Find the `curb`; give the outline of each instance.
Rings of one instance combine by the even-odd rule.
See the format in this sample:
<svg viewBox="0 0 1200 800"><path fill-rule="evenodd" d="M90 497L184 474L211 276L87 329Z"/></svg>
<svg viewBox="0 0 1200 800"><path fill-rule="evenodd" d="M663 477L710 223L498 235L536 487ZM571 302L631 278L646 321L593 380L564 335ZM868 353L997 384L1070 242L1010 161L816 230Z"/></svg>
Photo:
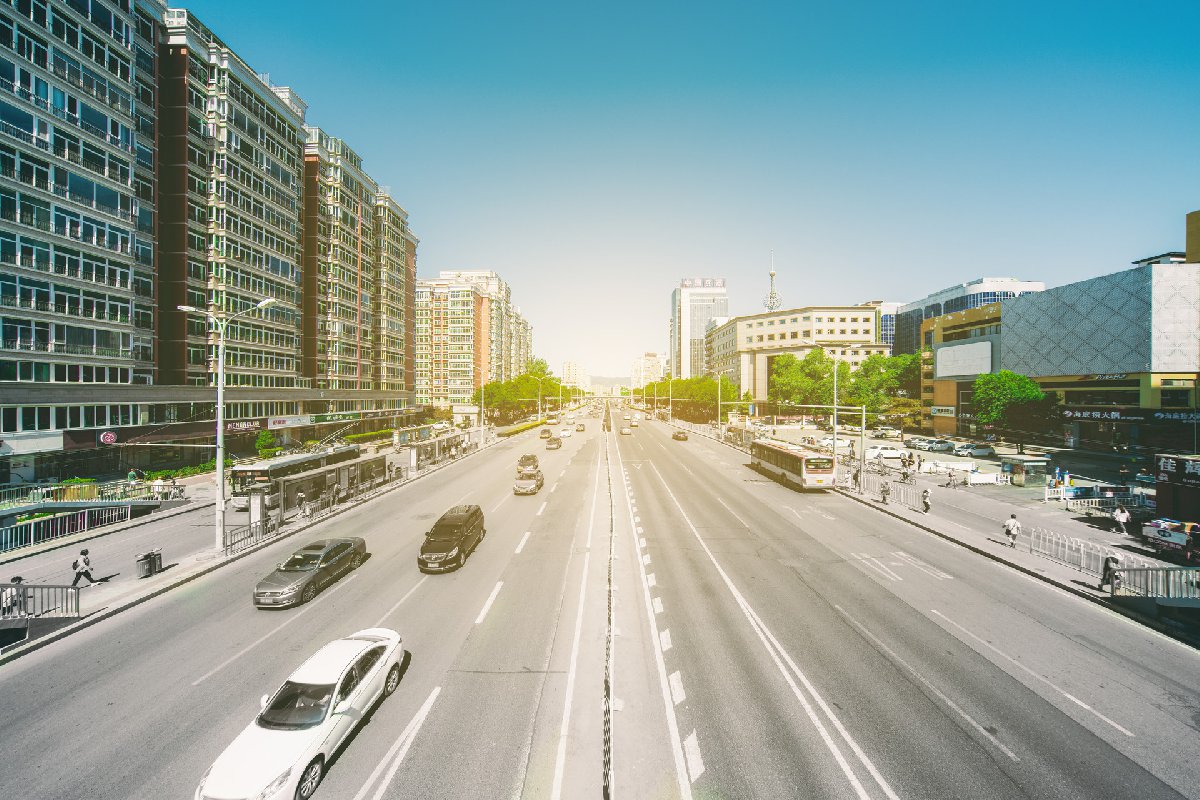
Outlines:
<svg viewBox="0 0 1200 800"><path fill-rule="evenodd" d="M80 631L186 584L283 540L385 495L393 491L409 485L454 463L459 463L460 459L441 464L407 481L396 484L361 502L347 505L293 530L283 532L233 555L216 560L213 564L182 575L172 582L146 593L121 601L109 608L103 608L65 627L21 645L6 653L0 653L0 665L4 665L61 640L76 632ZM481 452L498 443L492 442L463 457L464 459Z"/></svg>
<svg viewBox="0 0 1200 800"><path fill-rule="evenodd" d="M944 533L934 528L890 510L839 487L833 490L840 495L936 536L944 540L999 563L1040 581L1126 617L1158 632L1163 635L1193 647L1200 648L1200 638L1163 624L1158 620L1115 604L1071 586L1065 585L1047 575L1007 560L994 553Z"/></svg>

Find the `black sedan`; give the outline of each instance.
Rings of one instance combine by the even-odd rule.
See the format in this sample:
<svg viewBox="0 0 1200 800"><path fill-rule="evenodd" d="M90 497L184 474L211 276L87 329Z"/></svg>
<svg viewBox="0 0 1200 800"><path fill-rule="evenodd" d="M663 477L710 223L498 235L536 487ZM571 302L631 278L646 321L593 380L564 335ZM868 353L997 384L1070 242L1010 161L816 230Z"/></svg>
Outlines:
<svg viewBox="0 0 1200 800"><path fill-rule="evenodd" d="M293 553L288 560L276 566L275 570L258 582L253 594L253 601L256 607L278 607L295 605L308 602L322 589L361 564L366 556L365 540L355 537L314 541Z"/></svg>

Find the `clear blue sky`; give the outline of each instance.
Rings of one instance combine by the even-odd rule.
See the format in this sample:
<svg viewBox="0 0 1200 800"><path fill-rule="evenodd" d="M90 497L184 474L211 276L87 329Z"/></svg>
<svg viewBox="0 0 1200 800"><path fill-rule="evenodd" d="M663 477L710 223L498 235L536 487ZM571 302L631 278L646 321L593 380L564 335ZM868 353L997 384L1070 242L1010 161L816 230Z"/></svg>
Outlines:
<svg viewBox="0 0 1200 800"><path fill-rule="evenodd" d="M774 250L784 305L911 299L974 277L1009 275L1056 285L1121 269L1134 259L1184 247L1184 214L1200 207L1198 82L1200 3L1014 2L991 4L954 2L730 3L684 2L311 2L200 0L189 7L258 71L295 88L310 107L308 120L347 140L364 158L365 166L410 211L422 277L447 268L494 269L512 284L514 298L535 327L535 349L558 372L564 359L576 360L593 374L626 375L636 353L665 349L670 291L683 276L725 276L730 281L731 313L755 313L766 290L769 251Z"/></svg>

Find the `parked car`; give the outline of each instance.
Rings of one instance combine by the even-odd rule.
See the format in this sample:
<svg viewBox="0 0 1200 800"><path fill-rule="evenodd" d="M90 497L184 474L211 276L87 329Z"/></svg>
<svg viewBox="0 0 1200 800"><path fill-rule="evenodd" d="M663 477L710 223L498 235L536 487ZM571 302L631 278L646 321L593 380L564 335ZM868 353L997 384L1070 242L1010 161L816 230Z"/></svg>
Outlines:
<svg viewBox="0 0 1200 800"><path fill-rule="evenodd" d="M965 454L972 457L995 457L997 454L994 448L991 445L977 443Z"/></svg>
<svg viewBox="0 0 1200 800"><path fill-rule="evenodd" d="M681 430L676 430L672 435L672 439L679 441L688 441L688 435L685 431Z"/></svg>
<svg viewBox="0 0 1200 800"><path fill-rule="evenodd" d="M869 461L875 459L884 459L889 460L894 459L898 459L903 455L903 451L891 445L874 445L867 448L863 457Z"/></svg>
<svg viewBox="0 0 1200 800"><path fill-rule="evenodd" d="M881 426L874 431L875 438L890 439L894 438L897 439L901 437L901 432L897 429L887 426Z"/></svg>
<svg viewBox="0 0 1200 800"><path fill-rule="evenodd" d="M417 559L418 568L423 572L442 572L461 567L486 535L483 512L478 505L458 505L447 510L427 533Z"/></svg>
<svg viewBox="0 0 1200 800"><path fill-rule="evenodd" d="M563 443L561 439L557 437L552 437L548 439L547 438L546 447L547 450L552 450L561 449Z"/></svg>
<svg viewBox="0 0 1200 800"><path fill-rule="evenodd" d="M528 453L520 456L517 465L517 476L527 473L537 471L539 466L538 457L534 454Z"/></svg>
<svg viewBox="0 0 1200 800"><path fill-rule="evenodd" d="M948 440L940 439L929 442L926 446L922 448L931 452L952 452L955 448L954 444Z"/></svg>
<svg viewBox="0 0 1200 800"><path fill-rule="evenodd" d="M543 474L539 469L532 472L527 472L519 474L514 483L513 494L522 495L528 495L535 494L543 488L544 484L544 478Z"/></svg>
<svg viewBox="0 0 1200 800"><path fill-rule="evenodd" d="M262 711L220 754L201 779L195 793L195 800L210 798L310 798L319 784L329 761L376 704L392 694L399 686L404 653L401 636L394 630L371 627L325 645L297 668L274 694L261 696Z"/></svg>
<svg viewBox="0 0 1200 800"><path fill-rule="evenodd" d="M539 439L550 439L553 435L552 429L547 428L542 428L539 432Z"/></svg>
<svg viewBox="0 0 1200 800"><path fill-rule="evenodd" d="M361 564L366 554L365 542L361 537L320 540L311 542L293 553L285 562L278 564L274 570L258 582L253 593L253 602L256 607L283 607L309 602L322 589Z"/></svg>
<svg viewBox="0 0 1200 800"><path fill-rule="evenodd" d="M908 449L919 450L927 450L929 445L935 440L923 437L909 437L905 442L905 444Z"/></svg>
<svg viewBox="0 0 1200 800"><path fill-rule="evenodd" d="M953 454L959 456L967 456L974 447L974 443L963 443L955 446L953 450Z"/></svg>

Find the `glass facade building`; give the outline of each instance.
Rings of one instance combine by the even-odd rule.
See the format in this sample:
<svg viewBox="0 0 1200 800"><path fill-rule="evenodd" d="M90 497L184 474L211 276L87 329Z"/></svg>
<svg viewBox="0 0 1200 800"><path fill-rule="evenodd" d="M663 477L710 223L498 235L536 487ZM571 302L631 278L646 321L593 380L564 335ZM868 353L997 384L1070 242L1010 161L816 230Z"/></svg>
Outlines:
<svg viewBox="0 0 1200 800"><path fill-rule="evenodd" d="M970 282L948 288L932 294L921 300L902 305L896 315L893 348L893 354L915 353L928 344L922 340L921 325L927 319L974 308L1045 289L1045 283L1038 281L1023 281L1013 278L981 278Z"/></svg>

